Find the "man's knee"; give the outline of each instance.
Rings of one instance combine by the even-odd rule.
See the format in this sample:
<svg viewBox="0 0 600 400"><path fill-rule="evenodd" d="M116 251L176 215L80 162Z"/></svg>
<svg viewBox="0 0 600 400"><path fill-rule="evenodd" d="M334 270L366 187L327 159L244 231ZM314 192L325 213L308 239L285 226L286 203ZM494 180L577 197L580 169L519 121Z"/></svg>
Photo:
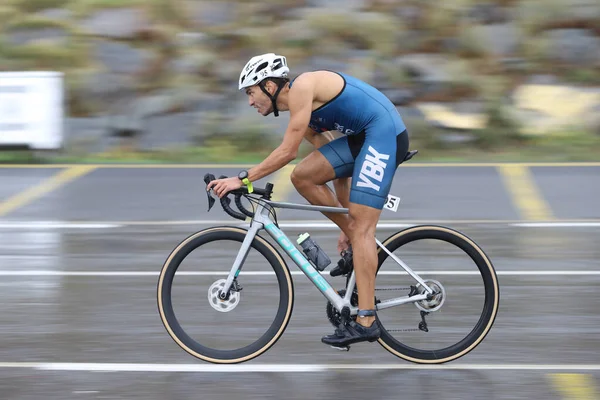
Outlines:
<svg viewBox="0 0 600 400"><path fill-rule="evenodd" d="M301 187L307 183L307 175L305 171L305 167L304 169L301 164L298 164L293 170L290 176L290 179L295 188Z"/></svg>
<svg viewBox="0 0 600 400"><path fill-rule="evenodd" d="M351 239L355 238L358 240L363 240L370 237L374 237L376 229L377 221L371 221L371 219L367 217L355 214L350 214L349 229L351 233Z"/></svg>

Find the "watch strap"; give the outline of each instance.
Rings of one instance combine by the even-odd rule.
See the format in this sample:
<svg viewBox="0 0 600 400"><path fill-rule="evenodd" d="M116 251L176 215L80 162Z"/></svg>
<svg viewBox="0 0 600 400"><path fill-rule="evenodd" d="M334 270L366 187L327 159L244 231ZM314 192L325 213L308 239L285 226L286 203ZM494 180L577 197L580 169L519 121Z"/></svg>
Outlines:
<svg viewBox="0 0 600 400"><path fill-rule="evenodd" d="M244 178L242 181L248 188L248 193L252 193L253 191L253 187L252 183L248 178Z"/></svg>

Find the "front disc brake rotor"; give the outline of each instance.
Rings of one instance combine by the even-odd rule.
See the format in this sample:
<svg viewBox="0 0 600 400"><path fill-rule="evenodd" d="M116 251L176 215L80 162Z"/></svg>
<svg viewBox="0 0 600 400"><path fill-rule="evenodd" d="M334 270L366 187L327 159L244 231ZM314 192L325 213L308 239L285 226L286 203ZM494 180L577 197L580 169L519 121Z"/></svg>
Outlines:
<svg viewBox="0 0 600 400"><path fill-rule="evenodd" d="M228 300L223 300L219 298L219 295L222 291L226 282L226 279L220 279L213 283L210 287L208 291L208 299L210 304L212 308L220 312L229 312L233 310L239 303L240 299L240 292L235 291L230 293Z"/></svg>

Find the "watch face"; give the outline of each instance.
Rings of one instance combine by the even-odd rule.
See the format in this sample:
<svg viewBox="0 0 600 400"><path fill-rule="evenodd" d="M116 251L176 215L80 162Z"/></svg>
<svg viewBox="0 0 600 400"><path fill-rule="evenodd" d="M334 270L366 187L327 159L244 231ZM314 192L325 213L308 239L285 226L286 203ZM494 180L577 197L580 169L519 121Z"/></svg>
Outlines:
<svg viewBox="0 0 600 400"><path fill-rule="evenodd" d="M248 173L245 169L244 171L242 171L238 174L238 178L241 180L246 179L248 177Z"/></svg>

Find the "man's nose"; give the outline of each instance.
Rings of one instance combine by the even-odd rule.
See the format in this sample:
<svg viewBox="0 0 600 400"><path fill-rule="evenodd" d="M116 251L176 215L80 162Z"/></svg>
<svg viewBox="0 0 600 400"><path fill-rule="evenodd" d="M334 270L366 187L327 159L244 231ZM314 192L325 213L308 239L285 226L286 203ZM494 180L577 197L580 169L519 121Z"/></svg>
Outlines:
<svg viewBox="0 0 600 400"><path fill-rule="evenodd" d="M250 106L253 106L254 104L254 100L250 97L249 96L248 101Z"/></svg>

